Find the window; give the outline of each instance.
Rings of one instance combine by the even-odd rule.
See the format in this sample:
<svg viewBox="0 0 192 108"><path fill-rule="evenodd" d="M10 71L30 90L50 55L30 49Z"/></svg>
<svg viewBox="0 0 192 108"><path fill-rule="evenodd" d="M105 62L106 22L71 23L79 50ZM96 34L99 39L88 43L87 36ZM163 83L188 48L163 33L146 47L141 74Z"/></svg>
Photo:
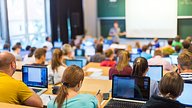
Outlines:
<svg viewBox="0 0 192 108"><path fill-rule="evenodd" d="M40 43L44 42L45 38L46 34L47 36L45 22L46 21L45 16L45 0L7 0L8 13L9 31L11 41L12 45L16 43L17 42L21 42L24 47L27 45L35 46L38 47L42 47L36 43Z"/></svg>

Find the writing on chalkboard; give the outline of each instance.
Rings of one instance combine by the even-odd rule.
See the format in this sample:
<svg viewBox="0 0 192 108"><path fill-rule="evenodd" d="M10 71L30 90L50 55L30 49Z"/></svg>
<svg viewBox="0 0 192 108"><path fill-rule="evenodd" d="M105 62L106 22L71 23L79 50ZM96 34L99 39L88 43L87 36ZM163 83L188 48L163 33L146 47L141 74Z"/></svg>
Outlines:
<svg viewBox="0 0 192 108"><path fill-rule="evenodd" d="M179 2L183 5L191 5L192 4L192 0L182 0Z"/></svg>

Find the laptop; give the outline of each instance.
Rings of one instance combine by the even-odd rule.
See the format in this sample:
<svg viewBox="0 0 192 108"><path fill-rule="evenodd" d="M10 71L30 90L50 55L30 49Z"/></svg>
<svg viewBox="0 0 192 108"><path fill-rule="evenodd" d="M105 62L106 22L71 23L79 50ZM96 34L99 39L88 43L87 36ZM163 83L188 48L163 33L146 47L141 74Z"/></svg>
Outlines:
<svg viewBox="0 0 192 108"><path fill-rule="evenodd" d="M78 56L80 57L75 57L75 60L82 60L83 64L83 67L86 66L87 62L87 59L84 57L82 57Z"/></svg>
<svg viewBox="0 0 192 108"><path fill-rule="evenodd" d="M131 60L129 61L134 62L136 58L140 57L140 54L139 53L135 54L131 53L133 54L130 54Z"/></svg>
<svg viewBox="0 0 192 108"><path fill-rule="evenodd" d="M186 81L184 84L184 89L181 95L182 96L179 96L177 100L183 104L187 107L192 107L192 98L191 100L192 96L192 92L191 94L192 88L192 81Z"/></svg>
<svg viewBox="0 0 192 108"><path fill-rule="evenodd" d="M112 98L107 104L104 108L138 108L142 107L142 105L146 103L146 102L149 98L150 90L150 78L148 77L129 76L125 75L113 75L112 84Z"/></svg>
<svg viewBox="0 0 192 108"><path fill-rule="evenodd" d="M81 60L66 60L65 63L67 66L75 65L80 67L81 69L83 66L83 61Z"/></svg>
<svg viewBox="0 0 192 108"><path fill-rule="evenodd" d="M178 64L177 57L178 59L178 55L169 55L170 59L171 57L172 64L177 65Z"/></svg>
<svg viewBox="0 0 192 108"><path fill-rule="evenodd" d="M85 53L85 55L88 56L94 56L95 54L95 48L92 46L86 46L84 47Z"/></svg>
<svg viewBox="0 0 192 108"><path fill-rule="evenodd" d="M75 56L80 56L84 57L85 55L85 50L83 49L76 49L75 52Z"/></svg>
<svg viewBox="0 0 192 108"><path fill-rule="evenodd" d="M54 48L61 48L62 46L62 42L55 41L54 44Z"/></svg>
<svg viewBox="0 0 192 108"><path fill-rule="evenodd" d="M150 77L151 80L160 81L163 76L163 66L161 65L149 65L149 69L147 73L147 76Z"/></svg>
<svg viewBox="0 0 192 108"><path fill-rule="evenodd" d="M48 70L46 66L41 66L27 65L23 65L22 68L22 80L27 86L31 88L39 95L40 95L46 91L47 91L48 87Z"/></svg>
<svg viewBox="0 0 192 108"><path fill-rule="evenodd" d="M171 65L172 63L171 58L169 57L164 57L163 59L170 63Z"/></svg>
<svg viewBox="0 0 192 108"><path fill-rule="evenodd" d="M46 61L48 61L52 59L52 51L47 51L46 54Z"/></svg>

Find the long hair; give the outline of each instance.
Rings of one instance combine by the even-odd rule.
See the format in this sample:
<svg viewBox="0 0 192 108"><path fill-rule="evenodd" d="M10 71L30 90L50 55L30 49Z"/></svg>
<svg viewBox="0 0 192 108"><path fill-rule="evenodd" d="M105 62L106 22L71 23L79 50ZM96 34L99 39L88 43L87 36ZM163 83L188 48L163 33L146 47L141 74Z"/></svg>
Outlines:
<svg viewBox="0 0 192 108"><path fill-rule="evenodd" d="M51 62L51 67L53 71L54 72L58 71L58 67L62 65L62 62L61 61L63 53L62 50L58 49L55 49L53 52Z"/></svg>
<svg viewBox="0 0 192 108"><path fill-rule="evenodd" d="M132 75L135 76L143 76L143 75L148 68L148 64L147 60L143 57L139 57L135 59L133 66L133 71Z"/></svg>
<svg viewBox="0 0 192 108"><path fill-rule="evenodd" d="M65 70L61 81L63 84L60 88L60 89L54 102L55 103L57 103L58 108L62 108L64 102L65 100L67 105L67 103L68 89L71 88L72 88L76 86L82 81L83 81L84 77L84 73L82 69L80 67L73 65L71 66L70 66Z"/></svg>
<svg viewBox="0 0 192 108"><path fill-rule="evenodd" d="M118 57L119 57L119 60L117 64L116 68L118 71L118 72L122 71L124 67L129 65L129 63L130 55L128 51L121 51Z"/></svg>
<svg viewBox="0 0 192 108"><path fill-rule="evenodd" d="M30 47L30 54L29 52L28 57L32 57L33 56L36 49L36 47L32 47L31 49Z"/></svg>

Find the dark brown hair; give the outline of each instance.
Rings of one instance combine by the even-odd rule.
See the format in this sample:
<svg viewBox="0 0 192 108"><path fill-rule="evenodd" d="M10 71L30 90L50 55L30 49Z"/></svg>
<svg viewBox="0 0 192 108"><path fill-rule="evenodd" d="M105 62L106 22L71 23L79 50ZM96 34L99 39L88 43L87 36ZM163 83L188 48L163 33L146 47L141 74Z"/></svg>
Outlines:
<svg viewBox="0 0 192 108"><path fill-rule="evenodd" d="M40 59L42 56L46 56L46 50L43 48L38 48L37 50L36 48L34 55L36 59Z"/></svg>
<svg viewBox="0 0 192 108"><path fill-rule="evenodd" d="M33 56L36 49L36 47L32 47L31 49L30 47L30 54L29 52L28 57L32 57Z"/></svg>
<svg viewBox="0 0 192 108"><path fill-rule="evenodd" d="M142 47L142 51L145 52L147 51L148 47L148 45L143 45Z"/></svg>
<svg viewBox="0 0 192 108"><path fill-rule="evenodd" d="M112 49L109 49L105 51L105 56L108 58L114 53Z"/></svg>
<svg viewBox="0 0 192 108"><path fill-rule="evenodd" d="M143 76L143 75L146 71L148 68L148 61L143 57L139 57L135 59L133 66L133 71L132 75L135 76Z"/></svg>
<svg viewBox="0 0 192 108"><path fill-rule="evenodd" d="M97 44L96 47L96 51L94 52L98 53L101 53L102 55L103 51L103 44Z"/></svg>
<svg viewBox="0 0 192 108"><path fill-rule="evenodd" d="M56 102L58 107L58 108L62 108L63 104L65 100L67 101L68 92L68 88L72 88L76 86L82 81L83 81L84 77L84 73L82 69L80 67L73 65L71 66L70 66L65 70L61 81L63 84L60 88L59 92L58 93L54 103ZM66 103L67 105L67 102Z"/></svg>
<svg viewBox="0 0 192 108"><path fill-rule="evenodd" d="M183 91L184 83L184 82L181 76L176 72L171 72L164 75L164 76L159 83L159 89L161 94L166 98L176 98L181 95L182 91Z"/></svg>
<svg viewBox="0 0 192 108"><path fill-rule="evenodd" d="M58 67L63 64L61 62L61 61L63 54L62 50L58 49L55 49L53 52L51 62L51 67L53 71L54 72L58 71Z"/></svg>
<svg viewBox="0 0 192 108"><path fill-rule="evenodd" d="M178 63L183 70L188 69L192 69L192 53L187 51L184 52L180 54L179 55L177 59L178 59Z"/></svg>

